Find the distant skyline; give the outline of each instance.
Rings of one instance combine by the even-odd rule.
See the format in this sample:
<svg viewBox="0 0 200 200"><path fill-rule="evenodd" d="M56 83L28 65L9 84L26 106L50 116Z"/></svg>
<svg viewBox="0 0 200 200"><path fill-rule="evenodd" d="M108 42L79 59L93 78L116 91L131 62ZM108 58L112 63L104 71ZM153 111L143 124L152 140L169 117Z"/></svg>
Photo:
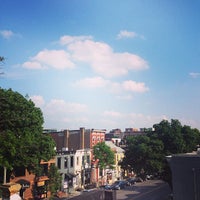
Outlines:
<svg viewBox="0 0 200 200"><path fill-rule="evenodd" d="M42 109L45 122L44 129L79 129L80 127L111 130L117 128L123 129L128 128L148 128L164 119L168 120L177 119L184 125L200 129L200 28L199 24L200 16L200 0L191 1L185 0L107 0L36 0L32 1L22 0L0 0L0 56L5 56L5 61L0 67L4 74L0 79L0 87L7 89L11 88L24 96L28 94L35 104Z"/></svg>

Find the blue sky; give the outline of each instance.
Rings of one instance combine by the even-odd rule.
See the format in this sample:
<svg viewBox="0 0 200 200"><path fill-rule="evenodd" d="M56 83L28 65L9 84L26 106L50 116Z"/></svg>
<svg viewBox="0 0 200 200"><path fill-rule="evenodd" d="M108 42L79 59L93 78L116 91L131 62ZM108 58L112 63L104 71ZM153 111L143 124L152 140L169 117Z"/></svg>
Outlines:
<svg viewBox="0 0 200 200"><path fill-rule="evenodd" d="M200 0L194 0L95 0L8 0L0 0L0 55L6 58L5 63L0 67L5 74L0 78L0 88L11 88L25 96L27 94L43 112L45 123L43 128L70 129L76 129L80 127L106 129L108 131L115 128L125 129L131 127L135 128L150 127L164 119L178 119L184 125L189 125L193 128L200 128L200 28L199 24L200 18Z"/></svg>

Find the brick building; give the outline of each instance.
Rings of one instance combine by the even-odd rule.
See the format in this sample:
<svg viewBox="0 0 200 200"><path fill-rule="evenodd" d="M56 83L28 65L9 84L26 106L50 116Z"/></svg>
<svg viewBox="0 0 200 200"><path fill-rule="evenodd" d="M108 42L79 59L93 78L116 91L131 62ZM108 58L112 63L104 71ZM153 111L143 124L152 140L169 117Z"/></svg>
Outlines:
<svg viewBox="0 0 200 200"><path fill-rule="evenodd" d="M49 133L55 141L56 143L56 150L59 151L67 150L71 151L75 151L81 149L87 148L91 148L98 143L101 142L105 141L105 136L106 130L104 129L89 129L81 128L77 130L65 130L57 132L51 132Z"/></svg>
<svg viewBox="0 0 200 200"><path fill-rule="evenodd" d="M26 168L22 167L16 167L13 169L13 173L11 174L9 182L14 183L19 183L21 186L19 193L22 199L37 199L43 198L50 197L51 194L49 193L47 189L48 185L48 179L49 181L48 175L48 171L51 164L55 165L55 159L52 159L47 162L42 161L40 164L43 170L42 172L42 176L36 177L35 174L31 173L28 172Z"/></svg>
<svg viewBox="0 0 200 200"><path fill-rule="evenodd" d="M83 165L81 167L81 173L84 174L85 179L88 179L90 176L90 181L93 182L97 182L97 181L99 177L99 172L96 164L97 164L95 160L93 159L93 155L92 150L93 146L100 142L104 142L105 140L105 136L106 130L104 129L89 129L81 128L77 130L65 130L58 132L48 132L46 133L50 134L55 141L56 143L56 149L59 154L59 152L68 151L72 151L76 152L75 155L79 151L84 151L89 149L91 150L90 155L90 162L86 162L89 164L87 167ZM76 172L76 170L74 167L74 172ZM76 181L77 179L79 177L76 177Z"/></svg>

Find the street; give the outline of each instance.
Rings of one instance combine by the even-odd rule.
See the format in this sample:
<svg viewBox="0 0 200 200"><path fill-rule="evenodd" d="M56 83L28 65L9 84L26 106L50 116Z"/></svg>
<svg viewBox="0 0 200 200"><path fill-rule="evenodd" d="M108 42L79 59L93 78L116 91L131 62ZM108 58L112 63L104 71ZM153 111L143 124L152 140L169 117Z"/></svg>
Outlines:
<svg viewBox="0 0 200 200"><path fill-rule="evenodd" d="M131 186L127 186L127 188L122 190L117 190L117 200L140 200L168 200L169 198L169 194L171 193L171 189L169 188L168 184L160 180L151 180L140 183L136 183L135 185Z"/></svg>

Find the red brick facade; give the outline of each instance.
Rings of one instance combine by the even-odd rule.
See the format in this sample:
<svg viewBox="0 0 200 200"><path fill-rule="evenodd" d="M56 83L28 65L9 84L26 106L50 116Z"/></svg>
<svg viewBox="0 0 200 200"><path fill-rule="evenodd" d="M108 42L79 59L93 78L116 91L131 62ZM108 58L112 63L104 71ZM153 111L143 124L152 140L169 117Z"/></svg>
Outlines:
<svg viewBox="0 0 200 200"><path fill-rule="evenodd" d="M79 149L91 148L98 143L101 142L105 141L105 134L106 130L102 129L89 129L81 128L78 130L65 130L60 132L56 132L50 133L50 134L55 141L56 143L56 147L57 151L67 150L72 151L72 150L75 151Z"/></svg>
<svg viewBox="0 0 200 200"><path fill-rule="evenodd" d="M20 183L22 187L20 191L20 194L23 199L28 200L34 199L33 190L36 187L43 186L48 181L48 177L46 176L42 176L36 179L34 174L30 173L26 170L24 171L25 175L23 176L15 176L14 174L12 175L11 176L10 182L19 183ZM41 162L41 165L47 165L47 167L48 169L51 164L55 164L55 159L51 159L50 161L46 162ZM48 192L47 197L50 197L50 193L49 194ZM43 195L45 195L44 193Z"/></svg>

